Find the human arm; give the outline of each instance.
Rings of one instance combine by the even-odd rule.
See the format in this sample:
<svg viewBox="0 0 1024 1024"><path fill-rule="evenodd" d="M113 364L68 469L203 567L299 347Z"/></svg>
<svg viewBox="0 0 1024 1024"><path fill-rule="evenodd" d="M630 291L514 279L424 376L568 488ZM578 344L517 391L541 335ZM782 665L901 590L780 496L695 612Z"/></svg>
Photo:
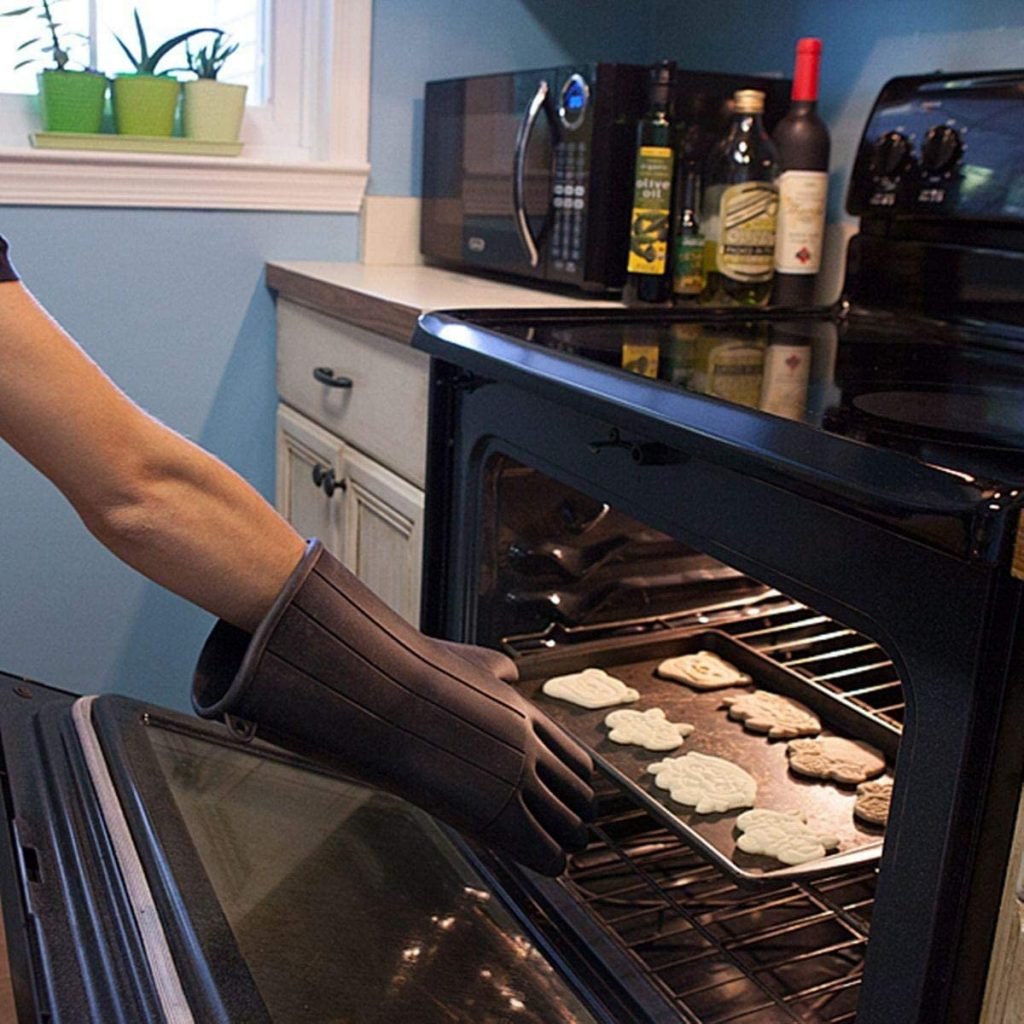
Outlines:
<svg viewBox="0 0 1024 1024"><path fill-rule="evenodd" d="M242 629L254 630L304 552L304 541L240 475L156 420L128 399L16 279L0 282L0 436L46 476L72 504L89 530L119 558L160 584Z"/></svg>

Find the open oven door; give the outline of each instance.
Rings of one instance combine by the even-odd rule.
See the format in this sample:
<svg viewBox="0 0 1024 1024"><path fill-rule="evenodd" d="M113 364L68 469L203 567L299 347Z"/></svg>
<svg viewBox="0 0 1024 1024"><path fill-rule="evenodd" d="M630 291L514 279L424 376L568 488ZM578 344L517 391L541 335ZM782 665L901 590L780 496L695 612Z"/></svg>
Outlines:
<svg viewBox="0 0 1024 1024"><path fill-rule="evenodd" d="M225 728L114 696L79 698L0 673L0 722L8 842L0 844L0 892L20 1021L126 1024L213 1022L359 1022L584 1022L638 1019L583 984L545 939L476 867L473 856L425 815L396 798L318 771L282 752Z"/></svg>

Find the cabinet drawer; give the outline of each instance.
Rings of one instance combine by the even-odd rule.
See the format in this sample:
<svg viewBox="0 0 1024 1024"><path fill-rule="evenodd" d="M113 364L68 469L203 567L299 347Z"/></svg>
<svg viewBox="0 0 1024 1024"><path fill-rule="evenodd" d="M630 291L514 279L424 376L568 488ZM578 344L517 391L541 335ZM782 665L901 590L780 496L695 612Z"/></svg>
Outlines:
<svg viewBox="0 0 1024 1024"><path fill-rule="evenodd" d="M358 449L364 451L406 479L423 487L425 474L429 357L407 346L284 300L278 299L277 389L282 400ZM315 378L314 371L324 367L338 377L350 378L351 387L333 387Z"/></svg>

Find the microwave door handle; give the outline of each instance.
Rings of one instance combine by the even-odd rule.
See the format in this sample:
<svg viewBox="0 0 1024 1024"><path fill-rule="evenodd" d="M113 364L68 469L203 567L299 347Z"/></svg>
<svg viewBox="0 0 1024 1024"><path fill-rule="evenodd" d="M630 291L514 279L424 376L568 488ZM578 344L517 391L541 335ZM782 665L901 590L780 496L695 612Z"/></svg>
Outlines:
<svg viewBox="0 0 1024 1024"><path fill-rule="evenodd" d="M541 261L538 246L530 228L526 212L525 193L526 155L533 129L543 109L549 93L549 86L547 80L541 80L518 129L515 147L513 185L513 202L516 226L531 267L537 267Z"/></svg>

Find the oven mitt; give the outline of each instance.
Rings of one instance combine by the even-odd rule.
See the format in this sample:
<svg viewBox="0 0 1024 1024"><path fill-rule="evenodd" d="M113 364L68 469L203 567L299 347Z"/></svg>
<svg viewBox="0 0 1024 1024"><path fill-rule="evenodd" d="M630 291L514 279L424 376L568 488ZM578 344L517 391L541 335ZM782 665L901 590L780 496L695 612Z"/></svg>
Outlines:
<svg viewBox="0 0 1024 1024"><path fill-rule="evenodd" d="M207 719L231 715L255 724L259 737L406 799L486 845L542 873L554 875L564 869L565 851L583 848L593 804L588 753L494 673L497 666L507 675L506 659L427 638L398 616L317 542L313 541L253 636L221 620L215 626L200 655L193 686L193 707Z"/></svg>
<svg viewBox="0 0 1024 1024"><path fill-rule="evenodd" d="M505 655L492 649L475 645L439 640L434 642L452 653L472 662L476 667L495 676L504 682L513 683L518 680L518 671L514 661Z"/></svg>

